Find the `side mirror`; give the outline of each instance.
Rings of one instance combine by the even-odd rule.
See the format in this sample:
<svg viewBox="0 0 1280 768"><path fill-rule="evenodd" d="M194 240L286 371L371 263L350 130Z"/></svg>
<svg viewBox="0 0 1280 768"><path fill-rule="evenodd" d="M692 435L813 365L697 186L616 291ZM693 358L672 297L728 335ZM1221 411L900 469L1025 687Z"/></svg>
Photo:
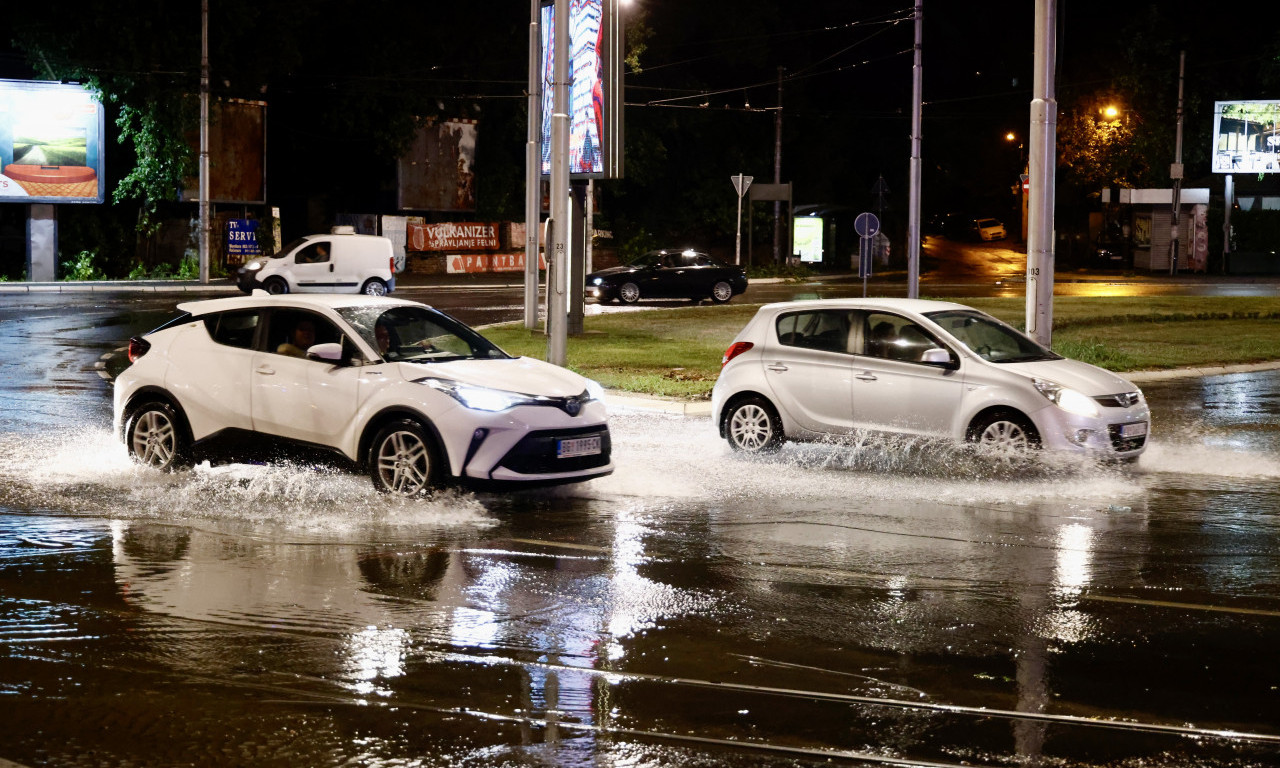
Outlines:
<svg viewBox="0 0 1280 768"><path fill-rule="evenodd" d="M948 350L941 348L931 348L923 352L921 359L922 363L933 365L938 365L946 368L953 369L958 368L958 363L955 362L951 354Z"/></svg>
<svg viewBox="0 0 1280 768"><path fill-rule="evenodd" d="M343 345L340 343L321 343L313 346L307 349L307 359L330 362L336 365L345 365L349 362L343 358Z"/></svg>

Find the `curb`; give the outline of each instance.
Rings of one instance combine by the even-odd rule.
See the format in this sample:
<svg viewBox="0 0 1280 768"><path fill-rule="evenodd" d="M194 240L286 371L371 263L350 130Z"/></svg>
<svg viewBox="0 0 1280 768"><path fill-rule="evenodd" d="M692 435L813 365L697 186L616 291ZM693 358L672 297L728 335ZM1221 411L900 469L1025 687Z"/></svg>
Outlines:
<svg viewBox="0 0 1280 768"><path fill-rule="evenodd" d="M710 417L712 404L708 401L685 401L676 399L645 396L617 390L606 390L605 405L610 410L638 410L667 413L687 417Z"/></svg>

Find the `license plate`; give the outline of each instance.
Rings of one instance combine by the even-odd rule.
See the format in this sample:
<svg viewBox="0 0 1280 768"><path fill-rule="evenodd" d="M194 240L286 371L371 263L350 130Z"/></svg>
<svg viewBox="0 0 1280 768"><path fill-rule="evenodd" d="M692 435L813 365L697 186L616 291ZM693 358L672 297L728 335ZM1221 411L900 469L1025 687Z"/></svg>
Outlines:
<svg viewBox="0 0 1280 768"><path fill-rule="evenodd" d="M1120 425L1120 434L1121 438L1133 438L1146 435L1148 430L1148 424L1143 422Z"/></svg>
<svg viewBox="0 0 1280 768"><path fill-rule="evenodd" d="M562 439L557 441L557 458L565 458L601 454L601 436L592 436L582 438Z"/></svg>

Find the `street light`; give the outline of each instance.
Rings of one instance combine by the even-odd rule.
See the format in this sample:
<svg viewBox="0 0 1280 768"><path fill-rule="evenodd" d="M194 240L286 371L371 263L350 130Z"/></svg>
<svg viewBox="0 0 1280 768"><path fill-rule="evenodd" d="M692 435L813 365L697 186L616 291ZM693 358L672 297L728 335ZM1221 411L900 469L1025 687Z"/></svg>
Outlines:
<svg viewBox="0 0 1280 768"><path fill-rule="evenodd" d="M1113 105L1108 105L1101 110L1102 115L1106 120L1113 121L1119 119L1120 109Z"/></svg>

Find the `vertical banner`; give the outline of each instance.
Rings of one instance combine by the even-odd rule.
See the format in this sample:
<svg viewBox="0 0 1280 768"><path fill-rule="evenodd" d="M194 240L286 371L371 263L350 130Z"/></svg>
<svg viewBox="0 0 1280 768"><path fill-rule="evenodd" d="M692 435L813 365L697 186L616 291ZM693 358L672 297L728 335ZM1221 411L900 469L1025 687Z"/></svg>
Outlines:
<svg viewBox="0 0 1280 768"><path fill-rule="evenodd" d="M616 0L569 0L569 68L571 80L569 98L569 170L571 178L583 180L594 178L622 178L622 28ZM543 176L550 173L550 143L554 93L552 79L554 68L554 5L544 4L539 28L542 89L541 170Z"/></svg>

